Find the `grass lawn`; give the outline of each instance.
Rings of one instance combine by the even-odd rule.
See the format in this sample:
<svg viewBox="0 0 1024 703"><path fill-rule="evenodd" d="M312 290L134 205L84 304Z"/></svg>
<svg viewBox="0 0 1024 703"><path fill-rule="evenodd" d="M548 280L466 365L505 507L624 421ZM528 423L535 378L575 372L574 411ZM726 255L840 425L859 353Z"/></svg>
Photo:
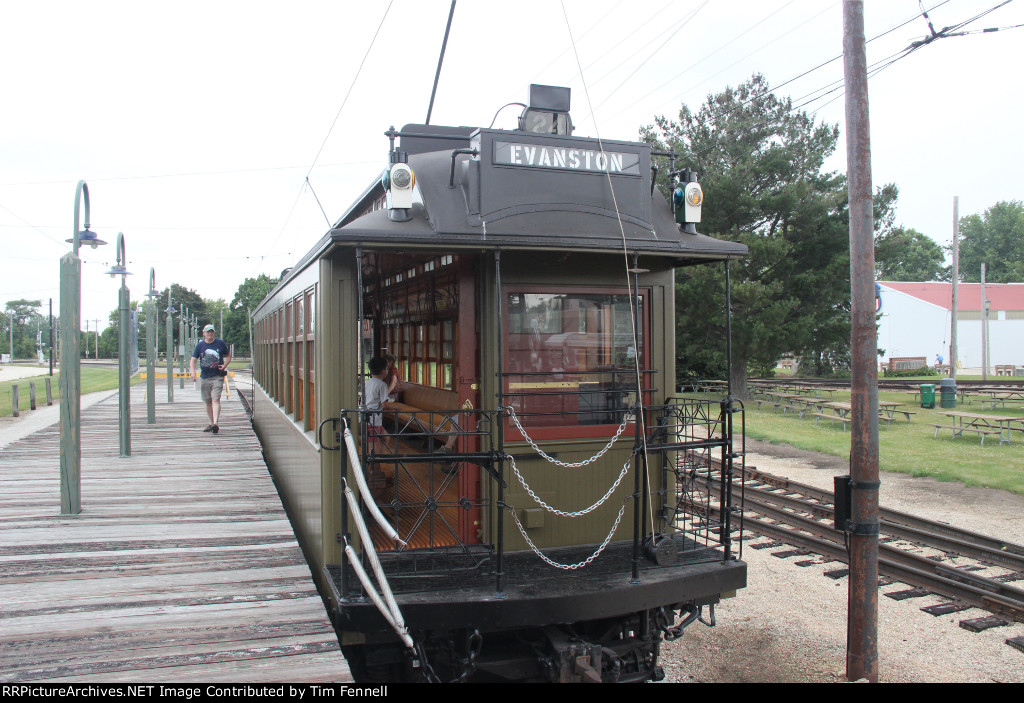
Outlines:
<svg viewBox="0 0 1024 703"><path fill-rule="evenodd" d="M1000 445L998 435L989 435L982 447L979 436L970 432L953 439L951 430L940 428L937 439L930 423L951 424L952 419L941 415L940 396L936 389L936 409L924 409L908 392L879 392L879 400L906 403L902 408L916 412L909 423L902 415L887 426L882 420L879 424L879 458L881 470L931 477L944 481L960 481L969 486L997 488L1024 495L1024 432L1012 431L1010 445ZM800 420L798 413L774 411L765 403L759 411L755 401L746 402L746 431L748 437L848 458L850 450L850 429L824 418L816 424L813 415L807 414ZM1024 417L1024 408L1018 405L982 411L979 400L956 408L960 411L996 415ZM849 401L849 393L835 393L835 401Z"/></svg>
<svg viewBox="0 0 1024 703"><path fill-rule="evenodd" d="M46 404L45 379L48 375L48 368L40 367L38 376L23 378L0 382L0 417L8 417L13 414L12 391L11 386L15 385L19 386L19 408L21 412L28 412L30 407L29 390L29 383L34 381L36 388L36 400L37 408ZM94 392L118 388L118 370L114 368L99 368L82 365L81 370L81 395ZM59 373L55 372L51 382L52 395L56 404L59 400ZM138 380L137 376L132 379L133 386Z"/></svg>

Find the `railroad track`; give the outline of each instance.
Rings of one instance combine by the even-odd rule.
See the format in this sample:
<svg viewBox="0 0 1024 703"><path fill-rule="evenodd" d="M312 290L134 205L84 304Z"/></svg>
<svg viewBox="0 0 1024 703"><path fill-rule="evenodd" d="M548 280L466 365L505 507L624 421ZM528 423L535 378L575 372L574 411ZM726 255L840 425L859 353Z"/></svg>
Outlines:
<svg viewBox="0 0 1024 703"><path fill-rule="evenodd" d="M1024 546L883 508L880 515L879 576L913 586L913 591L887 595L907 597L931 593L951 599L949 603L924 608L932 614L944 614L977 607L1002 617L1024 622L1024 589L1012 583L1024 581ZM802 552L818 554L848 564L845 534L832 528L834 517L832 493L748 468L745 485L734 485L734 495L737 500L742 492L744 504L741 528L793 546ZM978 575L977 571L991 571L990 567L998 567L1007 573L994 576ZM981 619L989 621L976 623L978 629L1003 624L995 619ZM954 559L972 559L976 564L948 564ZM710 481L711 495L722 490L717 481ZM1016 648L1024 646L1008 640Z"/></svg>

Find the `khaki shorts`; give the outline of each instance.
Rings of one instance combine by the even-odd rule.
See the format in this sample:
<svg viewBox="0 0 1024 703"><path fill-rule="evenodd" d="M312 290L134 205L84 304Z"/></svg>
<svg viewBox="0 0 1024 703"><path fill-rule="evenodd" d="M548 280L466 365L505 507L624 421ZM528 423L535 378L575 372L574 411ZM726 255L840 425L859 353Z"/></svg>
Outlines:
<svg viewBox="0 0 1024 703"><path fill-rule="evenodd" d="M222 395L224 383L222 377L214 377L216 378L201 379L200 383L201 399L205 402L209 402L215 399L219 401Z"/></svg>

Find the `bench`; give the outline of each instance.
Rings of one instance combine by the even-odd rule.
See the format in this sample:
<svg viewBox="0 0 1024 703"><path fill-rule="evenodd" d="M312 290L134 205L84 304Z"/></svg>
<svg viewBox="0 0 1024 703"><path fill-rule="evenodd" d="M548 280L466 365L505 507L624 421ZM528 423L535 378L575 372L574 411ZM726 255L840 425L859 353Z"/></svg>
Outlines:
<svg viewBox="0 0 1024 703"><path fill-rule="evenodd" d="M896 409L888 410L888 411L880 409L879 412L879 419L885 421L887 427L892 421L896 420L895 414L900 414L905 415L908 422L911 420L911 415L916 414L916 411L909 411Z"/></svg>
<svg viewBox="0 0 1024 703"><path fill-rule="evenodd" d="M844 431L846 428L846 424L851 422L849 418L833 414L819 413L811 413L817 418L824 418L842 423ZM817 425L818 419L814 421Z"/></svg>
<svg viewBox="0 0 1024 703"><path fill-rule="evenodd" d="M932 426L936 428L934 438L936 440L940 429L949 429L953 431L954 437L963 432L972 432L977 433L980 437L982 446L986 435L997 434L1002 435L1001 430L997 429L989 429L973 427L953 425L948 425L933 423L928 423Z"/></svg>
<svg viewBox="0 0 1024 703"><path fill-rule="evenodd" d="M384 416L394 419L393 434L416 434L444 442L446 447L450 449L454 442L456 435L462 432L455 417L458 406L458 394L453 391L410 383L404 383L400 389L398 401L384 404Z"/></svg>
<svg viewBox="0 0 1024 703"><path fill-rule="evenodd" d="M807 406L800 406L789 404L780 404L779 407L783 408L783 413L786 414L788 410L792 410L798 413L801 419L807 410Z"/></svg>

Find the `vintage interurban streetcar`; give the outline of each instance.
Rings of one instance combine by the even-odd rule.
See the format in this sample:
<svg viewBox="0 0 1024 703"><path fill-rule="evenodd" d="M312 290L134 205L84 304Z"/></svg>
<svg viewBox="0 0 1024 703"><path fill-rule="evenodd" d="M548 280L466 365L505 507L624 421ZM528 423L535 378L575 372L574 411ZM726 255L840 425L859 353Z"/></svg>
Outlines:
<svg viewBox="0 0 1024 703"><path fill-rule="evenodd" d="M675 268L696 265L720 265L746 255L745 246L698 234L702 196L694 175L643 143L572 137L568 88L533 86L517 130L416 125L388 129L389 163L381 175L255 310L254 421L268 461L354 674L361 681L426 680L640 681L660 678L659 645L696 621L713 622L715 603L746 585L746 569L732 536L733 427L743 409L731 398L698 399L675 392ZM372 358L392 355L401 384L389 403L367 409L363 394ZM653 155L665 157L674 191L669 199L656 190Z"/></svg>

